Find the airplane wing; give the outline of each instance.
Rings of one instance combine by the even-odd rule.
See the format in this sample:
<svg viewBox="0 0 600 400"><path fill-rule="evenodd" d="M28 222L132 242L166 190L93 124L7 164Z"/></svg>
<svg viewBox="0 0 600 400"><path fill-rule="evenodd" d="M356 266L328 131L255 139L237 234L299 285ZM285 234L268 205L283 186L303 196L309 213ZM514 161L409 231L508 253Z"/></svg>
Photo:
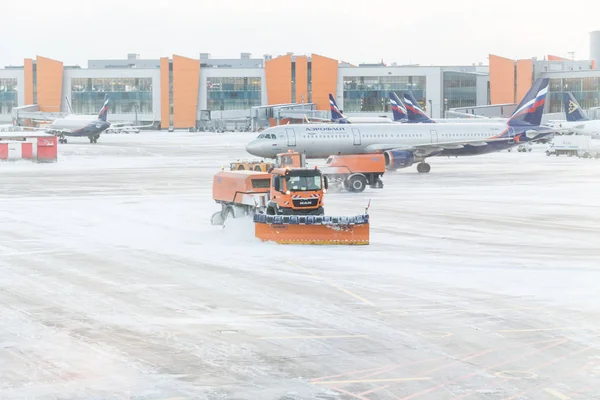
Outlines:
<svg viewBox="0 0 600 400"><path fill-rule="evenodd" d="M51 129L47 127L21 127L26 131L44 131L42 132L50 133L56 136L65 135L69 135L74 133L74 131L70 129L61 129L59 130L55 129Z"/></svg>
<svg viewBox="0 0 600 400"><path fill-rule="evenodd" d="M428 143L413 145L400 146L396 144L392 145L380 144L370 145L365 148L368 152L381 152L391 150L400 150L412 152L416 155L426 157L432 154L438 153L444 150L455 149L462 149L465 145L476 146L486 146L492 142L500 142L514 140L514 137L506 137L502 138L492 138L467 141L454 141L446 142Z"/></svg>
<svg viewBox="0 0 600 400"><path fill-rule="evenodd" d="M131 125L130 123L122 122L111 122L111 128L120 128L124 127L133 128L146 128L153 127L155 123L155 117L150 125Z"/></svg>

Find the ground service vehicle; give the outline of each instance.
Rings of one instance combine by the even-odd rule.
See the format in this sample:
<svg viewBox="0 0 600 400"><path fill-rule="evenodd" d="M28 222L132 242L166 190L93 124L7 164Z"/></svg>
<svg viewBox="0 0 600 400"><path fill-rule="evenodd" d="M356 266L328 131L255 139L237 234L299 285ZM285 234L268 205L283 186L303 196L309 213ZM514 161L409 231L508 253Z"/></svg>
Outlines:
<svg viewBox="0 0 600 400"><path fill-rule="evenodd" d="M255 236L264 241L274 241L280 243L315 244L369 244L369 222L368 215L349 217L324 217L323 198L328 182L319 169L297 168L275 168L269 173L253 171L222 171L216 174L213 181L213 199L221 205L221 210L213 215L210 222L214 225L221 225L229 218L236 218L248 215L255 215Z"/></svg>
<svg viewBox="0 0 600 400"><path fill-rule="evenodd" d="M213 199L222 206L221 212L213 215L213 224L222 224L229 216L237 217L261 212L270 215L324 215L323 196L326 184L320 170L303 168L276 168L270 173L265 173L253 171L223 171L215 175L213 182Z"/></svg>
<svg viewBox="0 0 600 400"><path fill-rule="evenodd" d="M371 188L383 188L383 183L380 178L385 172L385 159L383 154L358 154L356 155L333 155L328 158L324 167L320 168L322 173L327 179L329 184L341 187L351 192L362 192L368 184ZM306 167L305 155L297 152L289 151L290 152L277 154L275 165L278 167L294 167L292 168Z"/></svg>
<svg viewBox="0 0 600 400"><path fill-rule="evenodd" d="M566 155L570 157L575 156L586 158L600 158L600 140L587 135L562 135L560 136L555 136L553 140L549 145L545 155L551 156L549 155Z"/></svg>
<svg viewBox="0 0 600 400"><path fill-rule="evenodd" d="M519 145L516 149L517 152L532 152L533 149L530 142L527 143ZM506 150L511 153L512 149L511 149Z"/></svg>
<svg viewBox="0 0 600 400"><path fill-rule="evenodd" d="M267 163L263 161L237 161L230 164L230 171L241 170L247 170L256 171L267 172L271 169L274 168L274 164L270 163Z"/></svg>
<svg viewBox="0 0 600 400"><path fill-rule="evenodd" d="M383 188L383 183L380 178L385 172L385 160L383 154L360 154L358 155L335 155L328 158L325 165L321 170L323 175L327 177L329 184L342 187L351 192L362 192L368 184L371 188Z"/></svg>

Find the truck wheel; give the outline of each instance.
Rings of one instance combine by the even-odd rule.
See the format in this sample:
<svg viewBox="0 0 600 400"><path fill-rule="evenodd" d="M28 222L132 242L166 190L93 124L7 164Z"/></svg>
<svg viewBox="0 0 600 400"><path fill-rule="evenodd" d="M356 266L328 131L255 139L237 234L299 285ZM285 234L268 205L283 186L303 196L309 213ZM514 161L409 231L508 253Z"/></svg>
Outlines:
<svg viewBox="0 0 600 400"><path fill-rule="evenodd" d="M254 170L260 172L261 171L261 167L259 166L255 166Z"/></svg>
<svg viewBox="0 0 600 400"><path fill-rule="evenodd" d="M548 156L552 155L551 154L550 151L546 150L545 154Z"/></svg>
<svg viewBox="0 0 600 400"><path fill-rule="evenodd" d="M349 184L348 182L348 186L351 192L359 193L364 191L365 188L367 184L367 180L366 179L363 175L357 174L356 175L352 175L348 178Z"/></svg>
<svg viewBox="0 0 600 400"><path fill-rule="evenodd" d="M325 214L324 209L323 207L319 207L317 211L317 215L323 215Z"/></svg>
<svg viewBox="0 0 600 400"><path fill-rule="evenodd" d="M243 165L239 165L237 169L238 170L244 170L244 166Z"/></svg>
<svg viewBox="0 0 600 400"><path fill-rule="evenodd" d="M268 207L266 211L266 214L269 215L276 215L275 209L271 207Z"/></svg>

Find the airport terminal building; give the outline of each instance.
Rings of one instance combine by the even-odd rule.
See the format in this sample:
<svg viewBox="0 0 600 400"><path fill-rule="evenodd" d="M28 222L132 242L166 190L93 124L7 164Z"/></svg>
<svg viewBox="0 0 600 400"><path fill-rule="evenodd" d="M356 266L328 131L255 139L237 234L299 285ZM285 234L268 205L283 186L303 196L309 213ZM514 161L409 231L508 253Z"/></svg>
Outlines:
<svg viewBox="0 0 600 400"><path fill-rule="evenodd" d="M577 61L551 56L542 59L514 60L493 55L489 55L489 65L439 66L367 64L352 65L346 62L315 54L309 56L289 54L273 57L252 58L251 54L243 53L237 59L214 59L202 52L197 59L175 55L158 59L142 59L135 53L122 60L89 60L87 68L65 65L60 61L38 56L34 59L25 59L22 66L0 68L0 123L8 123L19 118L19 110L35 104L35 110L44 113L66 113L70 108L77 114L97 114L106 93L110 97L109 120L116 121L154 122L162 127L189 128L210 120L244 120L260 115L265 123L276 123L271 105L305 104L313 111L312 116L329 117L329 93L333 94L346 115L391 115L388 92L412 92L425 110L434 118L444 117L445 111L456 108L473 113L472 107L494 104L513 104L518 101L537 77L551 77L549 101L546 112L561 112L560 92L571 91L584 108L600 107L600 73L593 60Z"/></svg>

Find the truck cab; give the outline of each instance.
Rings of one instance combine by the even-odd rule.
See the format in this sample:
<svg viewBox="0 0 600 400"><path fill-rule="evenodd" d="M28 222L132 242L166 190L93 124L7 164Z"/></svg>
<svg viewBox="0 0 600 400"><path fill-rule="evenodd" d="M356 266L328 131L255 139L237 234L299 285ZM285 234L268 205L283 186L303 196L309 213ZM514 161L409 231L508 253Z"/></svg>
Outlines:
<svg viewBox="0 0 600 400"><path fill-rule="evenodd" d="M272 173L272 179L270 191L270 199L266 211L268 215L324 215L323 202L323 196L327 187L327 182L320 170L316 169L302 168L293 168L287 167L273 169Z"/></svg>
<svg viewBox="0 0 600 400"><path fill-rule="evenodd" d="M295 152L291 150L286 153L281 153L277 155L275 164L277 168L287 168L285 167L294 168L302 168L306 167L306 162L305 155L301 153Z"/></svg>

